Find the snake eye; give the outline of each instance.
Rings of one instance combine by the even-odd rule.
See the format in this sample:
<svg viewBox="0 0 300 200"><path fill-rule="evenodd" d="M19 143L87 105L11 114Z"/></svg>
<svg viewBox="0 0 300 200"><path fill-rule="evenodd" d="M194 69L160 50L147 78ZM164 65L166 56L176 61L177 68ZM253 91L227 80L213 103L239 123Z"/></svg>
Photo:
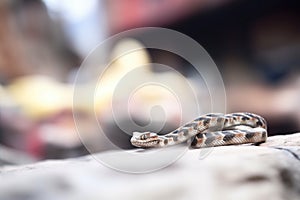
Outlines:
<svg viewBox="0 0 300 200"><path fill-rule="evenodd" d="M146 140L147 138L146 134L144 134L139 137L143 140Z"/></svg>

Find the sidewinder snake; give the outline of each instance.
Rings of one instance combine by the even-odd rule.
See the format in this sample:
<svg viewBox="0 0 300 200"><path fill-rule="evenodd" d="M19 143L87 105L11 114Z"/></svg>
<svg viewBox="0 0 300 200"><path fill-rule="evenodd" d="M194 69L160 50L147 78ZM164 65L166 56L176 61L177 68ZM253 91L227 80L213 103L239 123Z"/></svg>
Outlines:
<svg viewBox="0 0 300 200"><path fill-rule="evenodd" d="M264 118L256 114L243 112L229 114L213 113L203 115L196 119L188 123L165 135L160 135L150 132L134 132L131 141L132 145L144 148L167 147L173 145L179 144L184 142L191 141L191 148L200 148L218 146L240 144L265 142L267 138L267 124Z"/></svg>

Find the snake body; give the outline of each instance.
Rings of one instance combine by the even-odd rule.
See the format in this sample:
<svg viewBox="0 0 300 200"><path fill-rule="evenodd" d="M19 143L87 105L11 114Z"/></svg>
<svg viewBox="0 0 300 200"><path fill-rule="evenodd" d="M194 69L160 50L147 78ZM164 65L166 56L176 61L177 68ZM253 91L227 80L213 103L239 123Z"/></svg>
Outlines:
<svg viewBox="0 0 300 200"><path fill-rule="evenodd" d="M225 114L219 113L212 113L203 115L188 123L165 135L160 135L150 132L134 132L131 141L132 145L143 148L160 147L165 147L191 141L191 147L196 148L200 148L218 146L237 144L256 143L266 142L267 136L267 127L266 120L262 117L256 114L244 112L240 112L238 113Z"/></svg>

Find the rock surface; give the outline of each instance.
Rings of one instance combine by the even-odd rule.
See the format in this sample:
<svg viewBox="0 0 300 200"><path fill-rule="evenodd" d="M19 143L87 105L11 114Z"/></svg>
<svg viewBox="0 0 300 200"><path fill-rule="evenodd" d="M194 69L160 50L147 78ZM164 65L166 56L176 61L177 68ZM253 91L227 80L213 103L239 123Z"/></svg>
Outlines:
<svg viewBox="0 0 300 200"><path fill-rule="evenodd" d="M218 199L243 200L263 200L267 199L278 200L299 200L300 196L300 133L291 135L269 137L268 142L257 146L248 145L219 147L203 150L198 149L186 151L176 162L169 166L151 173L137 174L123 173L109 168L97 162L97 156L111 158L127 167L130 165L122 152L110 152L68 160L51 160L24 166L9 166L0 168L0 200L55 200L59 199L70 200L128 199L132 200L137 199L149 200L154 199L181 199L201 199L214 200ZM130 151L130 153L142 155L151 154L151 150L142 152ZM176 149L171 149L167 151L176 151Z"/></svg>

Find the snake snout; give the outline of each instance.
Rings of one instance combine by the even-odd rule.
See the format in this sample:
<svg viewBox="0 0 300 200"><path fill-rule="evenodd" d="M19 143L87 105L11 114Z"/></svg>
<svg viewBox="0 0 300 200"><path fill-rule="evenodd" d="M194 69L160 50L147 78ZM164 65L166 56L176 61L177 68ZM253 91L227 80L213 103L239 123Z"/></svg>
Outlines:
<svg viewBox="0 0 300 200"><path fill-rule="evenodd" d="M148 132L133 132L133 137L132 135L131 141L132 145L136 146L137 147L152 147L158 145L159 143L158 137L156 133Z"/></svg>

